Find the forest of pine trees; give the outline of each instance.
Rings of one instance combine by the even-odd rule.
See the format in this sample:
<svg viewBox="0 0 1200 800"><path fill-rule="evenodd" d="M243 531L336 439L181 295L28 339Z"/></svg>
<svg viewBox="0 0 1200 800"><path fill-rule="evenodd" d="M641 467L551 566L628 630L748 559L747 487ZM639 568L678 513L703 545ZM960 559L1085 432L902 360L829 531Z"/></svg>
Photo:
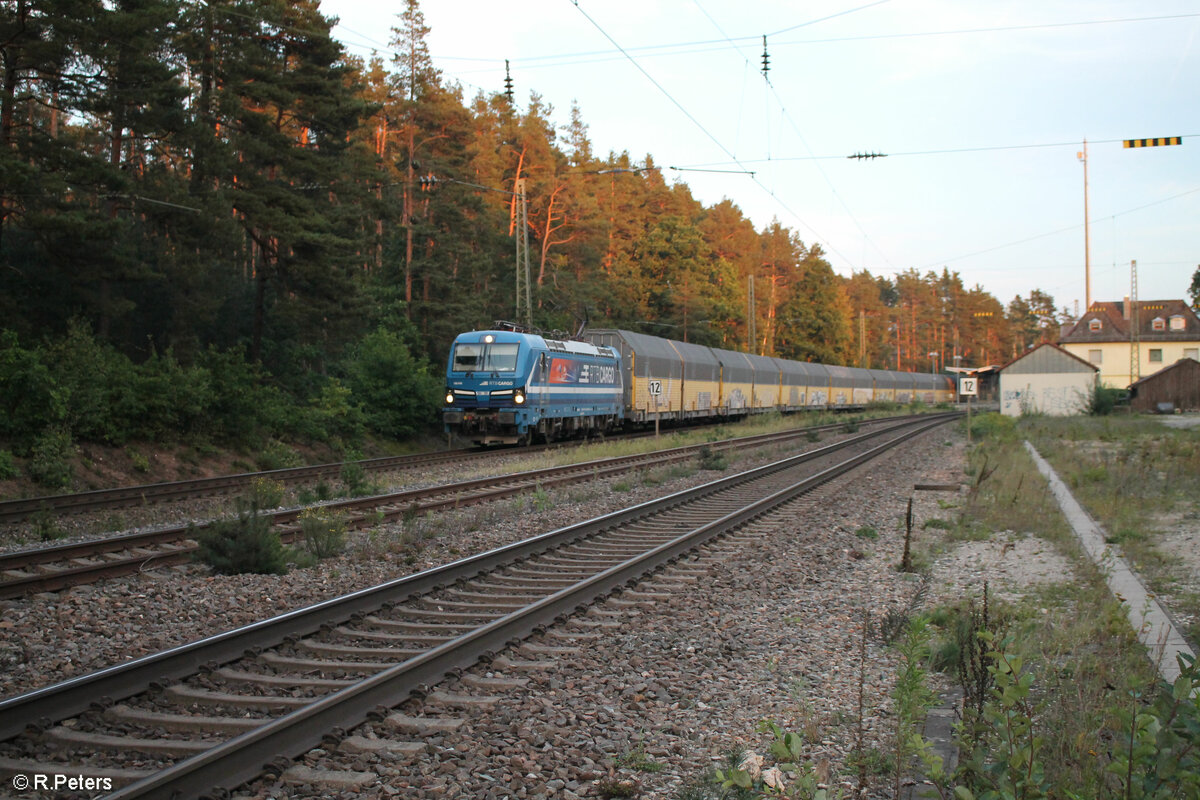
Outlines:
<svg viewBox="0 0 1200 800"><path fill-rule="evenodd" d="M513 317L518 184L525 192L534 326L573 331L581 321L802 360L915 370L1002 362L1058 329L1053 299L1037 291L1004 306L981 287L967 288L955 272L837 276L816 246L776 221L759 231L730 200L706 207L655 167L653 156L593 152L583 114L574 107L564 122L535 94L519 103L500 92L467 97L433 67L418 1L409 0L395 20L389 60L351 58L334 38L316 0L3 0L0 13L0 438L21 452L58 440L194 435L222 439L285 435L353 438L365 432L401 437L435 425L444 354L455 333Z"/></svg>

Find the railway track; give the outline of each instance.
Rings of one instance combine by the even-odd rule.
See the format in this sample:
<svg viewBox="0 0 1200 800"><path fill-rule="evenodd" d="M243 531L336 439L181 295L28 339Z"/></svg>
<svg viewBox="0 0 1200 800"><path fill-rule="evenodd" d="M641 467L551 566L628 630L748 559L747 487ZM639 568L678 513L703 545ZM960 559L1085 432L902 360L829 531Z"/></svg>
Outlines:
<svg viewBox="0 0 1200 800"><path fill-rule="evenodd" d="M348 463L370 472L413 470L449 463L463 463L511 453L515 451L487 451L471 448L424 454L384 457L348 462L306 466L274 470L97 490L77 493L0 501L0 524L14 523L39 515L63 516L96 511L125 508L225 494L240 491L263 479L293 484L337 478ZM520 452L534 452L558 445L536 445Z"/></svg>
<svg viewBox="0 0 1200 800"><path fill-rule="evenodd" d="M908 439L947 421L946 417L925 419L861 435L702 486L239 629L0 702L0 772L8 776L59 775L91 780L114 798L197 797L220 793L268 771L286 769L285 762L319 745L333 747L354 726L375 715L401 730L423 724L390 710L412 697L435 697L438 683L483 659L500 674L520 666L506 648L655 571ZM543 657L554 658L553 647L541 650Z"/></svg>
<svg viewBox="0 0 1200 800"><path fill-rule="evenodd" d="M709 444L692 445L632 456L610 458L562 467L548 468L368 497L338 501L322 505L343 514L348 528L356 529L406 517L502 499L530 491L602 478L648 467L693 459L706 448L717 451L753 448L843 429L846 425L837 423L824 426L751 436ZM0 600L58 590L141 571L190 563L198 547L195 537L213 522L200 525L178 525L67 544L26 550L0 555ZM263 512L279 530L282 541L289 544L299 535L299 518L304 508ZM895 424L888 420L880 420L878 424Z"/></svg>

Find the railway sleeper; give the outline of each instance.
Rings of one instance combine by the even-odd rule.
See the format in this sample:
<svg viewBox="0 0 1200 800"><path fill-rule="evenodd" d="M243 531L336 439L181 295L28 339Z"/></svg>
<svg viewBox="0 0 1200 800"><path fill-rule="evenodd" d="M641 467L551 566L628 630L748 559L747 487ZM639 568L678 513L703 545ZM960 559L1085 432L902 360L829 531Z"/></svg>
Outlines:
<svg viewBox="0 0 1200 800"><path fill-rule="evenodd" d="M262 719L223 717L165 713L148 711L118 704L104 711L105 717L114 722L137 725L148 728L160 728L171 733L188 733L237 735L261 726L266 720Z"/></svg>
<svg viewBox="0 0 1200 800"><path fill-rule="evenodd" d="M61 726L57 726L46 732L45 737L48 742L69 747L82 746L91 749L122 753L131 751L154 756L190 756L209 749L213 746L212 742L188 740L150 739L134 737L109 735L75 730Z"/></svg>
<svg viewBox="0 0 1200 800"><path fill-rule="evenodd" d="M390 633L357 629L344 626L335 627L334 632L342 636L353 639L362 639L385 642L405 642L425 645L429 647L434 647L456 638L452 636L434 636L406 633Z"/></svg>
<svg viewBox="0 0 1200 800"><path fill-rule="evenodd" d="M241 695L191 687L181 684L175 684L165 689L165 695L175 702L202 706L281 711L300 708L312 704L313 698L303 698L268 695Z"/></svg>
<svg viewBox="0 0 1200 800"><path fill-rule="evenodd" d="M558 658L569 656L577 655L581 652L581 648L576 646L558 646L536 643L524 642L517 648L518 652L526 655L539 656L552 656Z"/></svg>
<svg viewBox="0 0 1200 800"><path fill-rule="evenodd" d="M554 661L519 659L501 655L493 660L491 666L496 669L505 670L534 672L539 671L550 671L558 668L558 663Z"/></svg>
<svg viewBox="0 0 1200 800"><path fill-rule="evenodd" d="M327 679L298 675L276 675L255 673L229 668L221 668L212 673L227 681L248 683L266 686L273 686L299 688L319 688L335 690L352 685L357 681L346 679Z"/></svg>
<svg viewBox="0 0 1200 800"><path fill-rule="evenodd" d="M488 677L468 673L460 678L460 682L464 685L473 688L497 691L510 691L525 688L529 683L529 679L522 677L494 676Z"/></svg>
<svg viewBox="0 0 1200 800"><path fill-rule="evenodd" d="M361 622L378 628L408 631L414 633L426 633L438 631L443 631L455 634L472 631L478 626L469 624L440 623L432 623L414 622L406 620L393 620L371 615L363 618Z"/></svg>
<svg viewBox="0 0 1200 800"><path fill-rule="evenodd" d="M337 661L318 659L307 659L284 656L274 653L263 653L257 657L259 661L274 668L288 671L319 672L326 674L373 674L393 666L393 663L362 661Z"/></svg>
<svg viewBox="0 0 1200 800"><path fill-rule="evenodd" d="M395 608L394 614L420 619L437 620L450 622L477 623L481 620L497 619L505 614L501 613L482 612L474 613L467 613L458 610L448 611L436 607L441 602L423 599L422 602L433 604L436 608L419 608L408 606Z"/></svg>
<svg viewBox="0 0 1200 800"><path fill-rule="evenodd" d="M438 690L429 694L423 701L423 706L446 707L461 709L475 709L492 710L503 698L493 695L474 695Z"/></svg>
<svg viewBox="0 0 1200 800"><path fill-rule="evenodd" d="M441 608L453 609L462 612L476 611L476 616L485 617L490 617L493 610L502 611L506 613L522 609L527 606L528 602L517 600L510 601L505 598L476 595L487 604L485 605L467 600L459 600L447 598L427 601L435 604Z"/></svg>
<svg viewBox="0 0 1200 800"><path fill-rule="evenodd" d="M424 736L434 736L454 732L464 724L465 719L450 717L416 717L401 713L394 713L387 716L384 720L392 729L406 733Z"/></svg>
<svg viewBox="0 0 1200 800"><path fill-rule="evenodd" d="M353 735L342 739L336 747L339 752L350 754L370 754L385 753L397 755L417 756L425 754L428 750L428 746L421 742L402 741L389 739L374 739L359 735Z"/></svg>
<svg viewBox="0 0 1200 800"><path fill-rule="evenodd" d="M361 647L306 640L298 642L297 646L317 653L351 657L359 657L365 660L376 658L387 658L397 662L425 653L427 649L405 648L371 647Z"/></svg>
<svg viewBox="0 0 1200 800"><path fill-rule="evenodd" d="M379 776L373 772L319 769L300 764L287 768L280 777L283 782L290 785L319 788L326 791L354 791L365 787L377 781Z"/></svg>

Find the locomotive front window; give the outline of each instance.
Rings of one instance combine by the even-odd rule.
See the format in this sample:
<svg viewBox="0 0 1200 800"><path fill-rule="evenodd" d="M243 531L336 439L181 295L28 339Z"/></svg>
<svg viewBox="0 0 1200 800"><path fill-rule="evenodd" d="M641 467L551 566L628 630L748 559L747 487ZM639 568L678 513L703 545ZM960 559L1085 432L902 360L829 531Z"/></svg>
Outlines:
<svg viewBox="0 0 1200 800"><path fill-rule="evenodd" d="M476 344L462 343L455 346L451 369L456 372L515 372L520 343L506 343Z"/></svg>
<svg viewBox="0 0 1200 800"><path fill-rule="evenodd" d="M516 372L519 343L495 343L488 346L485 357L484 371Z"/></svg>
<svg viewBox="0 0 1200 800"><path fill-rule="evenodd" d="M475 371L481 369L483 348L480 344L457 344L454 349L452 371L461 372Z"/></svg>

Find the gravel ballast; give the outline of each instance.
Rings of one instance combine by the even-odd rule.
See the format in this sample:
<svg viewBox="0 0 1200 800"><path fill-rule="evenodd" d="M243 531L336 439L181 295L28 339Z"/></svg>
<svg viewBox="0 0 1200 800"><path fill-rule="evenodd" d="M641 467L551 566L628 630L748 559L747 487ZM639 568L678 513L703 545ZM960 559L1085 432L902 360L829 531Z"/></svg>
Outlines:
<svg viewBox="0 0 1200 800"><path fill-rule="evenodd" d="M805 736L808 757L822 776L837 784L854 741L864 611L877 617L909 606L921 583L895 569L902 551L905 505L914 496L917 521L947 513L936 504L946 493L913 493L913 483L956 483L963 474L963 447L950 428L942 428L853 473L854 495L824 488L717 549L722 553L698 583L673 587L650 606L620 607L618 628L603 627L603 644L590 643L555 671L532 675L528 690L506 694L495 717L479 723L494 746L459 750L471 739L446 735L428 749L461 754L453 758L404 759L393 754L329 755L333 766L376 773L376 782L332 794L351 797L490 795L475 774L510 783L495 796L547 797L595 794L597 782L614 775L638 781L645 796L669 796L675 788L704 774L721 754L739 745L763 751L767 740L755 727L766 718ZM357 534L346 555L282 576L213 577L197 566L161 571L4 604L0 625L1 695L7 696L233 627L717 478L717 472L698 472L684 477L604 481ZM887 748L894 652L869 639L864 687L866 746ZM256 795L307 797L304 789L281 782L256 787ZM631 752L663 765L657 773L629 768ZM768 459L737 461L742 469Z"/></svg>

